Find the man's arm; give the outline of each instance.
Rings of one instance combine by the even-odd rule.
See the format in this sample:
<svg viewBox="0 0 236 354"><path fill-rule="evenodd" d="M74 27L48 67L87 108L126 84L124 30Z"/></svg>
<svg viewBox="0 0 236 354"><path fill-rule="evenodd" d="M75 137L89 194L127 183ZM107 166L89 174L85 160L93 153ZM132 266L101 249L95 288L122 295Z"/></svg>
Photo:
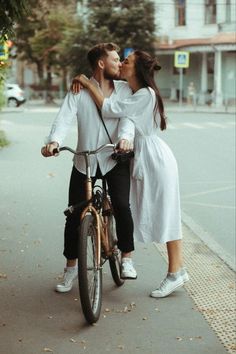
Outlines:
<svg viewBox="0 0 236 354"><path fill-rule="evenodd" d="M73 121L77 114L78 98L80 96L75 96L69 92L66 96L58 113L52 125L51 130L49 135L45 141L46 144L41 150L42 155L45 157L53 156L53 150L61 145L66 136Z"/></svg>

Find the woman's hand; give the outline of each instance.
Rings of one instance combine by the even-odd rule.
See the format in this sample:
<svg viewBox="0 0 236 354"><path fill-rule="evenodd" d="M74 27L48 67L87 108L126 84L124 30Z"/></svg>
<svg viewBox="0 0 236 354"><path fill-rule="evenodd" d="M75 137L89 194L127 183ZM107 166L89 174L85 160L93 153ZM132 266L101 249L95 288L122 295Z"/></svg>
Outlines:
<svg viewBox="0 0 236 354"><path fill-rule="evenodd" d="M85 75L81 74L79 75L77 75L73 80L70 88L73 94L78 94L83 87L88 88L90 81Z"/></svg>

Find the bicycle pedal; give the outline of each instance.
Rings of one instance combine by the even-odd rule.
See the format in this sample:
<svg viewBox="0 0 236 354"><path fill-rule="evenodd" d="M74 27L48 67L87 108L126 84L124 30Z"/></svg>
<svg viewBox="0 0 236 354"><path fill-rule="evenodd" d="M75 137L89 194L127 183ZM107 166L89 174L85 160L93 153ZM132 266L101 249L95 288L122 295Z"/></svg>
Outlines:
<svg viewBox="0 0 236 354"><path fill-rule="evenodd" d="M74 207L73 206L69 206L68 208L63 211L65 212L63 212L65 216L71 216L69 215L73 214L74 210Z"/></svg>

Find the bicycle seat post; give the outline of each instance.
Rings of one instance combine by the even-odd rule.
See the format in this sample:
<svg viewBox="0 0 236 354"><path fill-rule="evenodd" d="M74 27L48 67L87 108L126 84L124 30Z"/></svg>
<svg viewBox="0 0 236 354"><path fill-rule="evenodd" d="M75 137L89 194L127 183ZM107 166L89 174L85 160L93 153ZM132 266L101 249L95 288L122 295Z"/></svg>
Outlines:
<svg viewBox="0 0 236 354"><path fill-rule="evenodd" d="M86 184L85 189L86 187L86 200L90 200L92 197L92 181L91 177L90 162L90 156L89 152L86 152L84 155L85 160L86 164L86 176L87 176L85 184Z"/></svg>

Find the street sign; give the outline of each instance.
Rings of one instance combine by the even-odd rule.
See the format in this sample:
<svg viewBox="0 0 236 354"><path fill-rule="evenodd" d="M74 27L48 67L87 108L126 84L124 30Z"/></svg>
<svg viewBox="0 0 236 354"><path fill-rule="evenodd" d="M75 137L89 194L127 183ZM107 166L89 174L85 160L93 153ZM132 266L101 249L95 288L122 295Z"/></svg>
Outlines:
<svg viewBox="0 0 236 354"><path fill-rule="evenodd" d="M175 67L178 68L188 68L189 66L189 52L183 51L175 51L174 64Z"/></svg>
<svg viewBox="0 0 236 354"><path fill-rule="evenodd" d="M135 50L132 48L125 48L124 51L124 58L125 58Z"/></svg>

